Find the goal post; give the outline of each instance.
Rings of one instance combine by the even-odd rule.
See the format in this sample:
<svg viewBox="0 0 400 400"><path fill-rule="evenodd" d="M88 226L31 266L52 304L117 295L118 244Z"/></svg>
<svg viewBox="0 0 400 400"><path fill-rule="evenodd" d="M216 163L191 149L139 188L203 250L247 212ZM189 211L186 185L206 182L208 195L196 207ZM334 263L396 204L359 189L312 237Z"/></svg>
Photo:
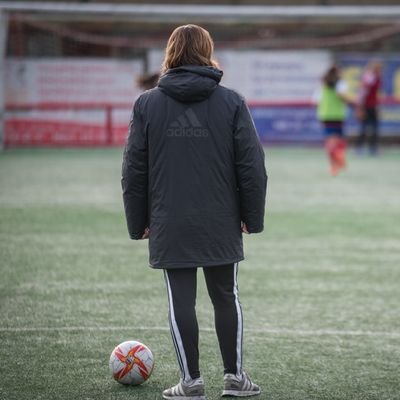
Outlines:
<svg viewBox="0 0 400 400"><path fill-rule="evenodd" d="M5 126L5 62L7 41L8 25L8 14L4 11L0 9L0 74L2 75L0 78L0 150L4 148Z"/></svg>

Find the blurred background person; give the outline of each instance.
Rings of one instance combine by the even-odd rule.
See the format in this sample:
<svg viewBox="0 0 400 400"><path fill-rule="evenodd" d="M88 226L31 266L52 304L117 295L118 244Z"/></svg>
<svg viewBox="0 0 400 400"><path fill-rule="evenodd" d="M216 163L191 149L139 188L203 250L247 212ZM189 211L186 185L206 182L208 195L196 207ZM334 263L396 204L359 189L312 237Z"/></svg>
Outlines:
<svg viewBox="0 0 400 400"><path fill-rule="evenodd" d="M369 151L371 155L376 155L378 150L378 126L379 122L378 103L379 92L382 80L381 77L383 64L379 61L375 60L369 63L361 78L361 89L359 94L357 112L357 116L360 121L360 132L356 142L356 150L358 153L362 153L364 142L368 133L369 145Z"/></svg>
<svg viewBox="0 0 400 400"><path fill-rule="evenodd" d="M332 176L336 176L340 170L346 167L346 151L347 145L343 131L343 125L347 115L347 104L353 104L353 102L347 93L348 89L347 85L344 81L340 79L340 70L337 65L333 65L327 71L323 77L321 87L314 96L314 102L317 103L317 115L324 127L325 143L325 148L330 164L330 171Z"/></svg>
<svg viewBox="0 0 400 400"><path fill-rule="evenodd" d="M136 81L138 87L143 91L149 90L157 86L159 80L160 74L158 73L144 73L139 76Z"/></svg>

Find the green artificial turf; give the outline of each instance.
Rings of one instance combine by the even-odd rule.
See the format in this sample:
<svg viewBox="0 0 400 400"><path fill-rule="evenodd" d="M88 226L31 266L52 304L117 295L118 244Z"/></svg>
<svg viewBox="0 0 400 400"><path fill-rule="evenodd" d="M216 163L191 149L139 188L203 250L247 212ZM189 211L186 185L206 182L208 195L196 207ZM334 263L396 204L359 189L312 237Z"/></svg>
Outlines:
<svg viewBox="0 0 400 400"><path fill-rule="evenodd" d="M10 400L35 399L108 399L160 399L162 390L177 382L179 375L167 322L167 302L162 273L147 267L147 242L130 242L125 226L120 187L121 149L11 150L0 153L0 399ZM264 233L245 237L247 260L240 265L239 286L245 321L244 367L264 391L259 399L282 400L379 400L400 399L400 149L386 149L377 157L357 157L349 153L349 169L337 177L331 178L321 149L266 149L269 178L268 201ZM108 370L109 354L117 344L130 338L145 342L155 353L156 367L149 381L139 387L125 387L113 381ZM213 326L212 310L203 280L199 278L198 317L201 329L201 364L209 400L220 398L222 381L222 367Z"/></svg>

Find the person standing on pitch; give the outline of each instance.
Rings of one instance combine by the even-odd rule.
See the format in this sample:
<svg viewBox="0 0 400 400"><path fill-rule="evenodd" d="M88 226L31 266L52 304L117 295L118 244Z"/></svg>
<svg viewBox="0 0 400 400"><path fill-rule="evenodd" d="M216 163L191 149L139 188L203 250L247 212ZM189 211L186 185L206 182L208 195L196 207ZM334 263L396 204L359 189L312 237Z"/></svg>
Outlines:
<svg viewBox="0 0 400 400"><path fill-rule="evenodd" d="M378 125L379 121L378 114L378 99L381 83L382 63L379 61L372 61L369 64L361 79L361 89L358 101L357 114L360 121L360 133L356 142L356 149L358 153L361 153L363 144L364 144L368 128L370 128L369 141L369 151L371 155L376 155L378 147Z"/></svg>
<svg viewBox="0 0 400 400"><path fill-rule="evenodd" d="M346 150L347 144L343 132L343 126L347 113L346 104L353 104L352 100L347 96L347 86L345 82L340 79L340 70L336 65L332 65L328 70L323 77L321 87L315 98L318 104L317 111L318 118L324 126L325 148L330 164L330 171L332 176L336 176L340 170L346 167Z"/></svg>
<svg viewBox="0 0 400 400"><path fill-rule="evenodd" d="M149 239L150 264L154 268L163 270L168 294L170 326L181 374L179 383L163 392L163 398L169 400L206 399L204 385L199 368L199 332L195 309L197 268L202 268L215 313L215 326L224 365L224 385L222 394L230 396L250 396L259 394L261 390L242 369L243 322L237 282L238 264L243 258L242 233L257 233L263 230L267 177L264 164L264 153L244 98L233 91L219 84L223 74L212 59L213 42L207 30L195 25L186 25L175 28L168 41L160 79L157 87L142 94L135 103L131 120L129 135L123 157L122 178L123 197L129 234L132 239Z"/></svg>

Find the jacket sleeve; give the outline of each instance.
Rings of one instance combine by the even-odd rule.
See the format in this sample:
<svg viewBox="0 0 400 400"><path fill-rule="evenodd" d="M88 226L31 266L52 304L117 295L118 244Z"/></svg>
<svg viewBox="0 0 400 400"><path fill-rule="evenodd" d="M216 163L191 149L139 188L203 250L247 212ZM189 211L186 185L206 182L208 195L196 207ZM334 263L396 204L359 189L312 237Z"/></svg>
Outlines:
<svg viewBox="0 0 400 400"><path fill-rule="evenodd" d="M240 201L241 220L246 224L249 233L263 232L264 224L265 202L267 185L267 176L265 168L264 153L257 134L252 117L246 104L243 99L240 107L236 114L234 132L235 168Z"/></svg>
<svg viewBox="0 0 400 400"><path fill-rule="evenodd" d="M123 197L126 219L130 238L136 240L141 239L146 227L148 227L148 151L146 130L139 109L139 99L134 106L129 126L129 134L123 157L121 186L122 184Z"/></svg>

